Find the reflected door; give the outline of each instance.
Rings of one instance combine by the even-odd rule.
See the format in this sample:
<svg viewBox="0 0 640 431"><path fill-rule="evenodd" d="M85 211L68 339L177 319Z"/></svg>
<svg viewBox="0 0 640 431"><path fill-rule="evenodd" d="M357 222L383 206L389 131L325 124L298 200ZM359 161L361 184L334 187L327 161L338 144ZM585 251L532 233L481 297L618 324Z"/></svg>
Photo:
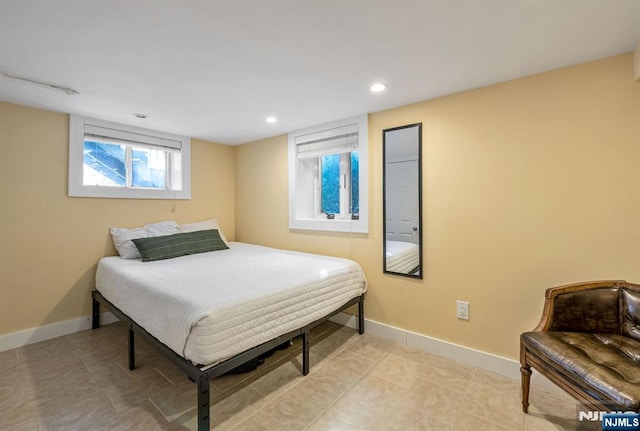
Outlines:
<svg viewBox="0 0 640 431"><path fill-rule="evenodd" d="M387 207L388 209L386 221L387 226L386 233L388 240L403 241L418 244L419 234L419 223L418 204L416 198L418 194L418 186L415 181L418 176L418 160L412 160L410 161L400 161L386 164L387 186L385 191L387 199Z"/></svg>

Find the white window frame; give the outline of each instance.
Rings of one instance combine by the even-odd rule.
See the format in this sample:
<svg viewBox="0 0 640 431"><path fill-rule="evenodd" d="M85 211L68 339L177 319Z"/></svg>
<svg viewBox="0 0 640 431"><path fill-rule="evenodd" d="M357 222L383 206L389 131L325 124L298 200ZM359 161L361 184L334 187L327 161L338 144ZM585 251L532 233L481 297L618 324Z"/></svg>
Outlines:
<svg viewBox="0 0 640 431"><path fill-rule="evenodd" d="M368 233L368 115L355 117L324 124L288 133L289 209L289 229L363 233ZM302 167L306 162L298 160L298 144L311 136L327 138L338 135L344 129L358 130L358 148L359 164L358 168L359 212L359 220L353 220L345 214L350 206L349 198L341 194L341 210L344 214L336 215L336 219L327 219L326 215L321 213L320 204L321 187L320 172L320 163L315 163L315 159L310 159L307 167ZM344 170L341 155L341 175ZM350 182L350 171L348 177Z"/></svg>
<svg viewBox="0 0 640 431"><path fill-rule="evenodd" d="M190 151L190 138L142 128L74 115L70 115L68 196L74 197L120 198L141 199L191 199L191 174ZM116 139L126 139L132 137L143 146L162 148L171 147L180 149L181 169L168 163L167 167L170 171L170 175L179 175L179 178L174 178L173 184L180 184L180 189L167 189L161 190L142 187L131 187L129 175L127 179L127 187L121 187L90 185L83 185L84 144L85 132L92 130L100 130L101 135Z"/></svg>

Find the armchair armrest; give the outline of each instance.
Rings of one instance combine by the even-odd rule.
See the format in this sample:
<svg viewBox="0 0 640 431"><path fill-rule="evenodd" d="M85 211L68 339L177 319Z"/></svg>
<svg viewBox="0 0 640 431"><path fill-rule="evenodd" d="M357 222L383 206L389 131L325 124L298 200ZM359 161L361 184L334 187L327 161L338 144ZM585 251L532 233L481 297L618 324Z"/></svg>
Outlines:
<svg viewBox="0 0 640 431"><path fill-rule="evenodd" d="M620 316L619 291L627 282L616 280L599 281L571 284L546 289L544 309L540 321L533 331L552 331L610 333L620 333Z"/></svg>

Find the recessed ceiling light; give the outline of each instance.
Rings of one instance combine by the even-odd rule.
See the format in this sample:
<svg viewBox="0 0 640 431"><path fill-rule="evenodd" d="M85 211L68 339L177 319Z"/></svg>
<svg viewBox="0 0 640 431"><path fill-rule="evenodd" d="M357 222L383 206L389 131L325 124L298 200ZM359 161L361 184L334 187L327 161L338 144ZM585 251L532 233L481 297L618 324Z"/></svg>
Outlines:
<svg viewBox="0 0 640 431"><path fill-rule="evenodd" d="M133 113L132 115L137 118L140 119L147 119L149 116L147 114L141 113Z"/></svg>
<svg viewBox="0 0 640 431"><path fill-rule="evenodd" d="M265 121L269 123L276 123L278 121L276 117L272 116L270 116L266 118Z"/></svg>
<svg viewBox="0 0 640 431"><path fill-rule="evenodd" d="M381 92L387 89L387 85L382 83L378 83L371 85L370 90L373 92Z"/></svg>

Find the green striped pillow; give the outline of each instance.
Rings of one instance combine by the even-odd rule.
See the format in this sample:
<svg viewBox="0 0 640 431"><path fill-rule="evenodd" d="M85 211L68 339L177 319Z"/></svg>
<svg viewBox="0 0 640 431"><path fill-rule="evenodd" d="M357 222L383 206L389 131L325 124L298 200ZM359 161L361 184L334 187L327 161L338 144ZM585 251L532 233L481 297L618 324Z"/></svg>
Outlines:
<svg viewBox="0 0 640 431"><path fill-rule="evenodd" d="M184 233L180 233L163 236L133 239L132 241L138 249L142 257L143 262L174 258L181 256L212 251L227 249L229 248L221 238L217 229L213 229Z"/></svg>

